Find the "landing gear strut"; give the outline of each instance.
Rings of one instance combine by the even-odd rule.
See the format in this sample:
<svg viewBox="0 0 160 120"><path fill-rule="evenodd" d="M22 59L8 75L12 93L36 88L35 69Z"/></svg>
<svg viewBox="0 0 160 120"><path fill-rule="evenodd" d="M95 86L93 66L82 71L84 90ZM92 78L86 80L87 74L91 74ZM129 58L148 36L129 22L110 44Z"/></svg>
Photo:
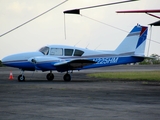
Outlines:
<svg viewBox="0 0 160 120"><path fill-rule="evenodd" d="M21 75L18 76L18 81L20 82L24 82L25 81L25 77L24 74L23 76L24 72L22 69Z"/></svg>
<svg viewBox="0 0 160 120"><path fill-rule="evenodd" d="M68 82L71 81L71 77L69 73L68 75L68 71L63 77L64 81Z"/></svg>
<svg viewBox="0 0 160 120"><path fill-rule="evenodd" d="M48 81L52 81L54 79L54 75L51 70L50 73L47 74L46 77Z"/></svg>

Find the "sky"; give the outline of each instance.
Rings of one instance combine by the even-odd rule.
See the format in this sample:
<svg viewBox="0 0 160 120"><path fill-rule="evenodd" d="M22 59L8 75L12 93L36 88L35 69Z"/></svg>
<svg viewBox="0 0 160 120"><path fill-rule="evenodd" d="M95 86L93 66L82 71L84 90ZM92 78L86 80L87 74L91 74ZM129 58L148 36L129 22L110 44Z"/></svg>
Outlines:
<svg viewBox="0 0 160 120"><path fill-rule="evenodd" d="M148 24L159 20L144 13L136 14L122 14L116 13L117 10L123 10L146 9L159 9L160 0L153 0L155 1L147 0L143 0L115 5L82 10L81 11L81 15L66 14L64 15L63 11L78 8L115 2L119 0L69 0L58 7L23 26L1 37L0 38L0 60L4 57L8 55L25 52L35 51L42 47L46 45L55 44L59 44L75 46L89 49L106 50L114 50L127 35L130 31L137 23L141 25L149 27L147 44L146 46L145 55L156 54L160 55L160 44L154 42L150 42L150 48L149 45L149 39L156 41L160 43L160 37L159 30L160 32L160 27L152 26L152 29ZM18 26L42 13L64 1L64 0L7 0L0 0L0 35ZM160 16L160 13L154 14ZM147 52L149 47L149 53Z"/></svg>

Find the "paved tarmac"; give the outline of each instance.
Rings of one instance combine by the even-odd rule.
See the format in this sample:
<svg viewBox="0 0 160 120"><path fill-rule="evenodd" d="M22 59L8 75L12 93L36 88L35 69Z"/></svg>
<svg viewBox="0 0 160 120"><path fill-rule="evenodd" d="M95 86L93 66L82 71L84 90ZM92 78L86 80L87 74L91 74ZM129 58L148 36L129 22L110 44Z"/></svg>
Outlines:
<svg viewBox="0 0 160 120"><path fill-rule="evenodd" d="M87 77L87 73L93 72L124 71L147 71L160 70L160 66L155 65L149 66L128 65L126 66L117 66L98 69L87 70L73 73L71 82L63 82L62 78L63 78L64 73L55 73L55 80L50 82L46 80L45 76L47 73L36 72L33 76L31 72L25 72L26 78L26 82L18 82L16 77L20 74L19 69L7 68L0 68L0 120L13 120L17 119L24 120L61 120L122 120L159 120L160 116L160 82L132 81L113 81L106 79L101 79L91 78ZM10 80L8 79L10 71L12 71L14 79Z"/></svg>

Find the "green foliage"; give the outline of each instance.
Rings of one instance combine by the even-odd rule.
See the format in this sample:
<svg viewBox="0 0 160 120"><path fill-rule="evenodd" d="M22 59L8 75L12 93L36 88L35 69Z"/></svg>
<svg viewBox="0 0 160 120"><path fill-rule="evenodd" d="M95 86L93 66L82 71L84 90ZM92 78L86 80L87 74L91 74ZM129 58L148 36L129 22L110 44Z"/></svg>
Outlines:
<svg viewBox="0 0 160 120"><path fill-rule="evenodd" d="M0 67L4 67L4 66L1 61L0 59Z"/></svg>
<svg viewBox="0 0 160 120"><path fill-rule="evenodd" d="M0 59L0 67L2 67L2 63Z"/></svg>
<svg viewBox="0 0 160 120"><path fill-rule="evenodd" d="M142 65L146 64L144 65L149 64L160 64L160 56L156 54L153 54L149 56L154 58L150 59L152 58L148 58L144 59L142 62L138 63Z"/></svg>
<svg viewBox="0 0 160 120"><path fill-rule="evenodd" d="M150 71L142 72L144 71L140 71L136 72L114 72L98 73L92 73L87 75L90 77L101 78L108 79L123 80L135 80L150 81L160 81L160 71Z"/></svg>

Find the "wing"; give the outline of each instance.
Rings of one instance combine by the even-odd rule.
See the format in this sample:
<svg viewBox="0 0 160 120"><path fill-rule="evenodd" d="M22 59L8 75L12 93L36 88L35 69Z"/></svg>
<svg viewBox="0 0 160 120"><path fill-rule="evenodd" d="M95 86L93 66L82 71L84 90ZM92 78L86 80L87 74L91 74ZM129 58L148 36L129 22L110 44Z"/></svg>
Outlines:
<svg viewBox="0 0 160 120"><path fill-rule="evenodd" d="M118 13L145 13L153 17L157 17L156 18L160 19L160 17L152 14L150 13L160 13L160 9L152 9L150 10L134 10L120 11L115 11Z"/></svg>
<svg viewBox="0 0 160 120"><path fill-rule="evenodd" d="M97 63L95 61L84 59L76 59L74 60L61 62L55 63L54 66L56 67L57 71L62 72L70 70L77 70L83 68L85 66L91 65Z"/></svg>
<svg viewBox="0 0 160 120"><path fill-rule="evenodd" d="M152 9L150 10L133 10L119 11L115 11L118 13L160 13L160 9Z"/></svg>
<svg viewBox="0 0 160 120"><path fill-rule="evenodd" d="M160 17L156 15L150 13L160 13L160 9L151 9L149 10L133 10L119 11L115 11L118 13L145 13L153 17L160 19ZM160 26L160 21L158 21L156 22L148 24L151 25L152 27L152 25L156 26Z"/></svg>
<svg viewBox="0 0 160 120"><path fill-rule="evenodd" d="M111 3L98 5L86 7L76 9L68 10L67 10L62 13L67 14L80 14L80 10L87 9L89 9L99 7L107 6L119 4L124 3L137 1L139 0L127 0L125 1L115 2Z"/></svg>

